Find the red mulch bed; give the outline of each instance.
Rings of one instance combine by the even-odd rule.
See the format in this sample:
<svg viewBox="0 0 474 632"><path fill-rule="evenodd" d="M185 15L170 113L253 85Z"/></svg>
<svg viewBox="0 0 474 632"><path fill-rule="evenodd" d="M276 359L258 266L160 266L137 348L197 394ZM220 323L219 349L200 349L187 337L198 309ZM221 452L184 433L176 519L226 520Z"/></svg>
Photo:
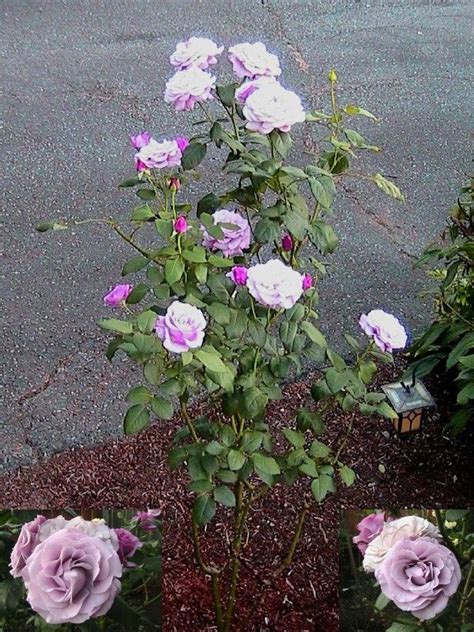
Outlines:
<svg viewBox="0 0 474 632"><path fill-rule="evenodd" d="M289 488L278 486L256 506L250 517L251 542L244 549L240 589L233 630L288 632L336 632L338 628L338 529L340 508L413 507L461 507L471 505L473 499L470 470L471 438L454 441L443 435L439 412L431 415L422 433L405 440L394 435L389 421L376 417L355 418L353 432L340 458L357 471L357 482L349 489L340 488L321 508L314 505L307 519L294 563L289 570L266 587L265 580L280 563L287 550L298 511L309 488L306 480ZM0 478L0 505L7 508L80 508L161 507L163 511L163 630L179 632L192 628L202 632L213 630L212 600L208 581L195 566L189 528L189 506L191 499L185 488L187 477L170 472L165 462L165 454L180 419L156 424L138 435L108 442L93 448L65 452L36 465L22 468ZM273 402L268 414L272 427L277 427L291 418L298 407L310 400L307 387L314 379L309 378L304 382L288 385L282 402ZM229 512L224 510L206 530L203 547L204 559L218 565L225 557L225 535L229 532ZM351 418L351 414L334 411L328 414L326 442L337 447ZM381 374L383 381L389 380L392 369L384 368Z"/></svg>

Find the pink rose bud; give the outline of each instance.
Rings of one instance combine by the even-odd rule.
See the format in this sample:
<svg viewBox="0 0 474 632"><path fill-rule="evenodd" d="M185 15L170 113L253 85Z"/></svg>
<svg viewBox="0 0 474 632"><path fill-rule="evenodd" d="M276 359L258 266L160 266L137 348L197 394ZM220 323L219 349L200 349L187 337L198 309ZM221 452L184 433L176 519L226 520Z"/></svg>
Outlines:
<svg viewBox="0 0 474 632"><path fill-rule="evenodd" d="M130 136L130 140L133 148L139 150L148 144L152 136L147 132L144 131L134 136Z"/></svg>
<svg viewBox="0 0 474 632"><path fill-rule="evenodd" d="M186 218L184 216L180 216L175 220L174 225L174 230L178 233L184 233L187 231L188 227Z"/></svg>
<svg viewBox="0 0 474 632"><path fill-rule="evenodd" d="M124 284L115 286L109 293L104 296L104 305L111 307L115 307L119 305L127 299L133 288L133 286L128 284Z"/></svg>
<svg viewBox="0 0 474 632"><path fill-rule="evenodd" d="M243 266L234 266L231 270L226 276L230 278L236 285L244 286L247 280L248 274L247 268Z"/></svg>
<svg viewBox="0 0 474 632"><path fill-rule="evenodd" d="M184 151L189 144L189 140L185 137L177 137L175 140L181 152L185 152Z"/></svg>
<svg viewBox="0 0 474 632"><path fill-rule="evenodd" d="M137 550L143 546L143 544L138 537L133 534L128 530L123 528L113 529L118 539L119 548L118 553L120 560L124 566L129 568L137 566L128 560L133 556Z"/></svg>
<svg viewBox="0 0 474 632"><path fill-rule="evenodd" d="M293 247L293 241L291 236L287 234L282 239L282 246L283 250L287 251L291 251Z"/></svg>
<svg viewBox="0 0 474 632"><path fill-rule="evenodd" d="M172 177L171 177L168 183L169 189L173 191L177 191L180 189L181 185L180 179L174 176Z"/></svg>
<svg viewBox="0 0 474 632"><path fill-rule="evenodd" d="M313 287L313 281L312 277L309 273L305 273L303 279L302 283L303 287L303 290L307 290Z"/></svg>

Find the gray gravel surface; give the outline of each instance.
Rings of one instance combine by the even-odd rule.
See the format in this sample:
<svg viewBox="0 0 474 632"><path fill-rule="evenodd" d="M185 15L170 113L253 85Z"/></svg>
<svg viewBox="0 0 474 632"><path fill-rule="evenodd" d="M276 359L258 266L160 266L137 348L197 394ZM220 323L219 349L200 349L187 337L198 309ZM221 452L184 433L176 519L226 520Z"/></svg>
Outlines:
<svg viewBox="0 0 474 632"><path fill-rule="evenodd" d="M5 253L2 265L4 405L0 428L0 467L12 468L68 447L91 444L121 433L124 392L140 377L134 368L119 360L113 369L102 356L106 338L97 329L94 321L105 313L100 301L106 289L117 280L127 250L114 236L99 228L42 236L32 229L44 217L82 218L112 214L123 217L132 202L130 194L117 191L116 183L131 173L129 133L146 127L161 136L190 132L191 117L174 113L162 100L164 84L171 71L167 61L176 41L192 34L207 35L224 44L261 39L281 57L286 84L299 92L308 107L322 107L326 73L333 65L339 72L342 98L376 112L383 121L376 127L364 122L359 128L386 150L360 167L394 176L407 197L406 205L390 201L372 187L351 183L339 200L335 222L342 242L330 275L321 287L323 327L338 340L342 329L354 328L360 311L380 305L401 314L416 331L429 318L428 308L416 295L424 285L423 275L412 271L413 257L437 234L469 166L469 81L472 76L472 4L468 1L397 1L349 2L226 0L77 2L9 0L2 2L3 159L3 206ZM212 159L203 167L210 178L216 177ZM193 187L195 196L207 191L205 183Z"/></svg>

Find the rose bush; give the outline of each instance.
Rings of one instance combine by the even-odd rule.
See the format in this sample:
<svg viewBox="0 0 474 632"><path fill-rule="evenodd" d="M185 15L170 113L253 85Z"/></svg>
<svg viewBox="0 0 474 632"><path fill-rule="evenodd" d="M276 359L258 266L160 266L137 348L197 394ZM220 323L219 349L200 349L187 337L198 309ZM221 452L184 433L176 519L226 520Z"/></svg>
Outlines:
<svg viewBox="0 0 474 632"><path fill-rule="evenodd" d="M15 512L0 512L0 626L10 629L10 619L15 618L15 629L30 629L25 623L35 621L35 628L43 629L45 623L61 626L60 630L67 630L72 623L80 630L130 629L145 630L160 628L154 608L150 605L160 597L160 532L158 518L161 512L152 509L138 514L105 512L110 523L99 517L87 520L80 516L66 518L61 515L51 518L41 515L23 524L18 524ZM149 598L148 593L138 593L144 581L156 592ZM5 556L6 552L9 558L9 573Z"/></svg>
<svg viewBox="0 0 474 632"><path fill-rule="evenodd" d="M331 348L319 326L317 281L325 272L325 262L338 243L330 221L338 181L351 173L351 159L377 149L346 123L361 116L374 121L376 116L354 104L338 104L335 71L329 73L330 112L306 111L299 96L280 84L281 67L277 56L260 43L230 46L228 54L237 81L220 85L207 69L222 51L213 42L192 39L178 45L170 59L177 72L166 84L164 99L178 111L199 109L205 119L195 122L199 130L181 150L180 162L167 146L162 160L147 131L134 137L138 173L119 186L134 190L141 202L132 210L129 229L113 218L92 220L109 226L135 250L136 255L124 264L122 276L139 272L141 279L119 304L123 306L123 318L102 318L99 326L115 335L106 352L111 361L116 353L125 353L143 369L143 382L130 390L124 424L126 434L144 429L153 417L171 419L177 402L184 425L177 433L168 458L171 468L186 467L190 490L196 495L192 512L193 534L198 564L211 579L218 630L229 630L232 624L242 548L248 513L258 498L271 491L277 482L290 484L303 477L314 500L320 504L336 487L336 481L351 486L357 474L340 458L347 436L334 452L320 439L325 430L324 411L334 403L347 410L396 416L381 394L367 391L380 362L392 361L387 350L401 347L402 333L374 323L369 332L374 339L365 347L353 336L345 336L354 358L347 360ZM321 377L311 390L318 406L304 407L280 432L284 450L274 450L274 429L266 413L269 402L282 398L281 382L301 372L305 362L317 362L322 368ZM213 520L218 504L234 511L234 530L229 560L230 586L226 603L221 602L219 586L224 570L204 564L199 553L199 527ZM222 155L223 171L231 187L205 194L195 206L182 199L186 183L195 176L211 145ZM312 155L310 165L296 166L288 160L293 143L289 130L304 123L323 134L317 138L322 153ZM188 405L191 397L205 393L212 415L194 419ZM395 185L379 174L363 176L396 199L404 199ZM300 521L281 572L291 563L310 502L305 496ZM150 230L156 235L152 246L144 246L139 232ZM61 222L44 222L38 230L65 228ZM301 163L302 152L294 152Z"/></svg>

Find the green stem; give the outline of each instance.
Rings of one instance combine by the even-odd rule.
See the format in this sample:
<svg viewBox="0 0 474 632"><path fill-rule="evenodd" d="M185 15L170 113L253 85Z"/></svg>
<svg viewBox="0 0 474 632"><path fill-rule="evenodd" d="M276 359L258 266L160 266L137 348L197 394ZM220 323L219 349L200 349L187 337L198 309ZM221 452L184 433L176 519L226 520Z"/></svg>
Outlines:
<svg viewBox="0 0 474 632"><path fill-rule="evenodd" d="M204 105L200 102L198 102L198 105L204 114L204 115L209 122L210 122L212 126L215 122L212 118L207 110Z"/></svg>
<svg viewBox="0 0 474 632"><path fill-rule="evenodd" d="M180 407L181 413L192 436L195 443L199 443L200 441L192 421L187 410L186 404L180 400Z"/></svg>
<svg viewBox="0 0 474 632"><path fill-rule="evenodd" d="M272 575L272 578L276 578L280 576L291 564L295 555L298 543L300 539L304 525L306 516L309 510L310 506L306 501L303 508L298 517L296 528L287 554L284 560Z"/></svg>
<svg viewBox="0 0 474 632"><path fill-rule="evenodd" d="M461 564L462 560L456 548L453 544L451 540L448 532L445 527L443 518L440 510L435 508L435 514L437 521L437 525L440 532L443 538L445 546L451 550L456 557Z"/></svg>
<svg viewBox="0 0 474 632"><path fill-rule="evenodd" d="M471 583L474 566L474 561L471 560L469 564L469 570L467 575L465 584L462 595L461 600L458 611L458 614L462 614L463 618L463 624L464 622L465 608L467 604L470 593L469 589Z"/></svg>

